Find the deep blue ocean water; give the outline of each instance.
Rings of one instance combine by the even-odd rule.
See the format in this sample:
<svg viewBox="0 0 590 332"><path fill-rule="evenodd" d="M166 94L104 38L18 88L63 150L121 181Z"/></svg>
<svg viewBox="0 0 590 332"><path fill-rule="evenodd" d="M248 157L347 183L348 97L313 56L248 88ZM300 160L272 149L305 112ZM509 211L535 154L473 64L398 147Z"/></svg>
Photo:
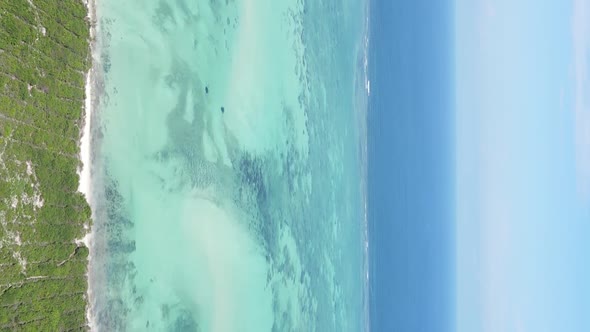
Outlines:
<svg viewBox="0 0 590 332"><path fill-rule="evenodd" d="M368 194L370 277L370 323L372 331L449 331L453 329L454 305L454 209L453 50L453 3L449 0L385 1L372 0L370 14L370 37L369 76L371 83L368 116Z"/></svg>

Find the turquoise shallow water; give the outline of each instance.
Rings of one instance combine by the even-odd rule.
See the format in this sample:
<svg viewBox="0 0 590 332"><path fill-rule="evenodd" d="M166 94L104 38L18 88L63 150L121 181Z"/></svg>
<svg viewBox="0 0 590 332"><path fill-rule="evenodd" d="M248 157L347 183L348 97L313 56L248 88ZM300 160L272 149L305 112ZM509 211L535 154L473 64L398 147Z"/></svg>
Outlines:
<svg viewBox="0 0 590 332"><path fill-rule="evenodd" d="M136 330L207 331L355 331L365 327L365 277L362 158L363 85L358 78L362 69L365 4L354 0L317 2L256 0L224 1L133 1L102 0L97 3L98 27L99 101L94 129L93 204L95 219L90 282L93 323L98 331Z"/></svg>

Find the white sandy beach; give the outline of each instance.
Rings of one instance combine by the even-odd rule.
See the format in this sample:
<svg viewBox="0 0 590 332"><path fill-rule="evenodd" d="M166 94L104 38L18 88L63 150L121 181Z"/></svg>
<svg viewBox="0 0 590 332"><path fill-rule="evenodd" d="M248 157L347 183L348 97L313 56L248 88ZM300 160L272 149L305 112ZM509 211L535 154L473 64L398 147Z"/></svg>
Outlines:
<svg viewBox="0 0 590 332"><path fill-rule="evenodd" d="M90 53L92 60L92 64L90 69L86 75L85 92L84 117L82 130L80 138L80 159L82 166L78 169L79 181L78 191L82 193L91 207L92 194L91 185L91 124L93 112L93 88L94 82L93 78L94 64L94 56L95 46L94 41L96 33L94 24L95 20L95 0L83 0L87 8L87 17L90 23ZM85 225L86 235L79 241L89 248L90 252L88 256L88 270L90 269L91 259L92 231L91 225ZM87 309L86 314L88 326L93 330L95 326L91 308L92 298L92 294L90 286L87 287ZM91 274L87 272L88 285L90 285Z"/></svg>

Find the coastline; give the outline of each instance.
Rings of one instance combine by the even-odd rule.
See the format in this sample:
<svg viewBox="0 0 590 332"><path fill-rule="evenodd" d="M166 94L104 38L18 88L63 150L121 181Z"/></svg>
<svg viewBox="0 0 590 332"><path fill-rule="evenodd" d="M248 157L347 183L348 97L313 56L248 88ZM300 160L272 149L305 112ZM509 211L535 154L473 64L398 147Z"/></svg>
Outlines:
<svg viewBox="0 0 590 332"><path fill-rule="evenodd" d="M92 180L91 163L92 159L91 148L92 139L91 135L91 125L93 117L93 112L96 100L93 94L95 82L94 79L94 58L96 29L95 25L96 17L96 5L95 0L82 0L87 9L87 18L89 26L89 55L90 67L86 75L85 84L85 95L83 121L83 125L79 141L80 151L80 159L82 166L78 169L79 181L78 191L83 194L92 212ZM91 288L91 277L90 270L92 259L93 229L91 224L84 225L86 233L84 237L78 241L89 249L86 278L87 278L86 305L86 318L88 328L92 331L96 327L92 313L93 296Z"/></svg>
<svg viewBox="0 0 590 332"><path fill-rule="evenodd" d="M80 128L80 159L84 166L79 173L80 179L79 190L85 197L92 209L93 226L85 230L86 234L81 242L91 250L88 256L86 275L87 280L86 301L86 320L88 329L92 330L101 329L108 329L119 321L117 314L119 310L129 307L113 306L110 300L114 294L132 305L131 288L126 285L121 286L115 285L116 289L112 291L110 280L103 278L110 270L104 268L113 257L110 252L104 251L112 231L108 225L109 219L105 208L110 202L105 197L104 182L108 181L108 175L103 174L101 164L105 159L100 151L101 147L100 121L101 117L109 118L108 98L104 91L106 89L101 64L108 63L107 52L97 56L103 47L109 51L109 31L111 27L105 14L113 14L106 9L105 4L101 3L101 18L106 20L104 26L96 26L96 0L82 0L87 7L90 32L89 44L90 48L90 55L93 63L88 65L88 70L85 79L85 104ZM296 279L292 285L275 282L280 290L280 295L283 300L285 309L278 309L286 311L287 306L292 306L304 310L304 306L309 303L314 313L318 312L316 304L314 309L313 302L315 297L322 299L345 299L344 293L341 289L328 288L329 292L312 289L309 280L309 273L298 270L294 275L301 276L298 283ZM280 235L279 240L285 238L289 239L289 256L299 255L295 251L291 233L288 235ZM330 274L332 279L336 278L334 264L330 264L326 273ZM321 259L332 262L332 253L327 249ZM289 299L291 291L300 293L302 298ZM114 258L128 261L127 253L123 252ZM303 320L311 315L305 311L299 317ZM328 308L323 311L330 312L344 309L338 308ZM137 315L142 318L145 310L137 310ZM150 327L154 328L156 322L150 317ZM98 109L99 99L106 103ZM295 290L300 283L302 291ZM365 92L363 84L359 92ZM326 284L332 285L331 281L327 279ZM158 298L156 304L164 302ZM126 324L125 317L119 319ZM135 326L134 320L128 324ZM225 116L232 115L228 111ZM281 253L275 254L281 258ZM310 326L315 323L310 320ZM327 203L329 199L321 201ZM97 36L103 39L96 40ZM321 322L325 325L330 322ZM167 321L162 320L162 325ZM357 292L357 286L353 289ZM332 323L333 327L338 323ZM107 119L103 122L108 124ZM274 236L273 232L268 235ZM351 276L357 278L356 274ZM364 118L363 114L358 115Z"/></svg>

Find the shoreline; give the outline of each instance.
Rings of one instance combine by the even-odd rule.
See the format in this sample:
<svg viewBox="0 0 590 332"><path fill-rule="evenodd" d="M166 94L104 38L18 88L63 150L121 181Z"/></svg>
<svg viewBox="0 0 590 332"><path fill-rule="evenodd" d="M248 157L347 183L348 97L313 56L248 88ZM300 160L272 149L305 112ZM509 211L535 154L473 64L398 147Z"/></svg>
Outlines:
<svg viewBox="0 0 590 332"><path fill-rule="evenodd" d="M96 31L95 23L96 17L96 0L82 0L87 9L87 16L89 27L89 52L90 68L86 74L85 85L85 95L83 119L83 124L79 141L80 151L80 161L82 165L78 170L79 180L78 192L83 194L88 204L91 208L92 216L94 215L92 200L92 180L91 163L92 159L91 146L92 137L91 130L95 100L93 93L94 83L94 58ZM93 228L91 223L84 225L86 233L84 237L76 242L81 243L89 249L86 278L87 278L86 303L86 319L88 328L92 331L96 327L92 313L93 295L91 289L91 277L90 273L92 260Z"/></svg>

